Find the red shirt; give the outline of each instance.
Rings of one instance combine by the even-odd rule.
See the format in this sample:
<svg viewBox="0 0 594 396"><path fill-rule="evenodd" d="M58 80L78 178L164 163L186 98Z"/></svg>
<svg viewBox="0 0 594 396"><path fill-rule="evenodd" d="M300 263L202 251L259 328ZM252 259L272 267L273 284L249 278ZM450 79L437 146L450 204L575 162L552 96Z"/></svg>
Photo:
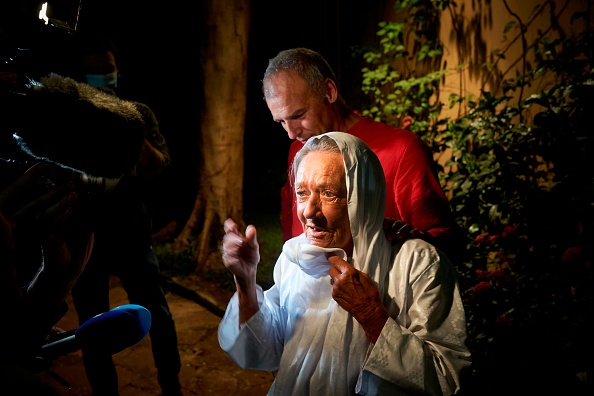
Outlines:
<svg viewBox="0 0 594 396"><path fill-rule="evenodd" d="M429 148L419 136L409 131L396 128L373 120L368 116L359 121L346 132L363 140L377 155L383 168L386 179L386 208L385 217L393 218L404 221L417 229L428 232L431 236L438 239L443 236L451 234L456 226L450 206L439 182L436 165ZM284 241L303 233L303 227L297 216L296 209L296 199L292 183L291 169L294 157L304 143L295 140L289 147L288 162L289 176L281 191L281 218Z"/></svg>

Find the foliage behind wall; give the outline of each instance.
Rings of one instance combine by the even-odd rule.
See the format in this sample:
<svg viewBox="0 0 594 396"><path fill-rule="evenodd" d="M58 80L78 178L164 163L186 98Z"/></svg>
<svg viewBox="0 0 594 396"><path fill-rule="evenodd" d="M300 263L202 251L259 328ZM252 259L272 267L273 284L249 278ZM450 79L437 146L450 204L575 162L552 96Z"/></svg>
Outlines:
<svg viewBox="0 0 594 396"><path fill-rule="evenodd" d="M400 21L379 23L379 49L363 54L368 65L363 69L363 91L370 100L363 114L410 130L422 136L437 154L447 153L448 159L440 176L459 224L466 230L467 244L464 256L457 262L467 315L469 343L473 357L473 370L464 394L590 394L594 389L592 354L594 343L588 335L594 312L594 289L592 260L594 213L594 166L592 162L594 131L589 121L594 114L594 32L588 25L592 18L591 5L572 13L571 26L586 26L567 35L550 29L534 32L535 42L526 41L528 25L503 1L511 22L502 28L501 35L516 35L522 42L522 54L514 76L505 76L497 68L497 60L505 56L504 50L496 49L481 67L484 75L498 75L497 87L484 88L473 95L461 91L450 95L446 104L438 98L446 74L460 72L464 65L446 69L441 67L444 48L437 31L441 15L454 12L460 5L448 0L404 0L395 2L397 14L406 16ZM560 1L545 1L539 4L531 18L559 16L569 3Z"/></svg>

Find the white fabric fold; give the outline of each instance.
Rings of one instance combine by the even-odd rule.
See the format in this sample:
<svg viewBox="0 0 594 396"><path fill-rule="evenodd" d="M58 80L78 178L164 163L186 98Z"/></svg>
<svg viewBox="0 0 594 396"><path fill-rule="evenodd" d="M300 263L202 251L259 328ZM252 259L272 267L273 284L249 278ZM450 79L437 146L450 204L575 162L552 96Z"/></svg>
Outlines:
<svg viewBox="0 0 594 396"><path fill-rule="evenodd" d="M331 265L328 260L327 257L329 253L333 253L345 260L347 260L347 256L345 251L339 248L324 248L308 244L307 242L301 242L301 239L297 239L300 241L293 249L286 249L285 252L289 261L293 262L300 266L303 271L309 275L316 277L327 275Z"/></svg>

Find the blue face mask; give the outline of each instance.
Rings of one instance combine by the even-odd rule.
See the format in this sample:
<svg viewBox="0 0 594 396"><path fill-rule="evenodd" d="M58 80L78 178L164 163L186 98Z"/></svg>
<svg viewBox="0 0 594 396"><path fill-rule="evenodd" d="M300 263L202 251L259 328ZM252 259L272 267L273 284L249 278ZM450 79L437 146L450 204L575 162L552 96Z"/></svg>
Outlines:
<svg viewBox="0 0 594 396"><path fill-rule="evenodd" d="M86 80L87 84L94 87L98 87L117 88L118 71L113 72L105 75L97 74L86 74Z"/></svg>

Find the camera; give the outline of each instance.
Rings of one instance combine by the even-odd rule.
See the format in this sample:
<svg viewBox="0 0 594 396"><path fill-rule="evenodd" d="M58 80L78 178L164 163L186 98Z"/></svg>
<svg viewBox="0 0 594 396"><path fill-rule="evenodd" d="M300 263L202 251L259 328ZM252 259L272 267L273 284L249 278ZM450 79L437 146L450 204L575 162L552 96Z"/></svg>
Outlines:
<svg viewBox="0 0 594 396"><path fill-rule="evenodd" d="M46 180L39 183L49 187L71 180L87 195L101 195L113 189L121 177L133 173L142 151L146 132L142 116L134 104L67 77L50 74L40 78L39 82L30 79L31 84L0 90L0 107L7 111L0 125L0 154L2 167L14 174L23 172L37 162L47 162L50 172Z"/></svg>
<svg viewBox="0 0 594 396"><path fill-rule="evenodd" d="M141 156L146 132L143 119L135 104L70 78L51 72L51 52L40 47L29 49L14 45L5 46L0 39L0 106L2 113L0 124L0 188L5 188L36 163L42 162L47 165L46 172L37 181L33 198L59 185L72 181L80 202L98 217L102 216L99 210L110 202L109 198L117 187L124 189L137 181L127 175L135 175L135 167ZM56 37L48 31L43 35L49 38ZM5 32L0 31L1 39Z"/></svg>
<svg viewBox="0 0 594 396"><path fill-rule="evenodd" d="M37 193L42 193L70 181L74 183L76 192L82 200L87 202L100 199L115 189L121 178L115 178L95 177L76 170L67 168L47 161L19 160L8 158L0 157L0 170L3 176L4 184L9 183L21 175L38 162L44 162L47 167L47 171L45 175L37 179L36 182L38 189Z"/></svg>

